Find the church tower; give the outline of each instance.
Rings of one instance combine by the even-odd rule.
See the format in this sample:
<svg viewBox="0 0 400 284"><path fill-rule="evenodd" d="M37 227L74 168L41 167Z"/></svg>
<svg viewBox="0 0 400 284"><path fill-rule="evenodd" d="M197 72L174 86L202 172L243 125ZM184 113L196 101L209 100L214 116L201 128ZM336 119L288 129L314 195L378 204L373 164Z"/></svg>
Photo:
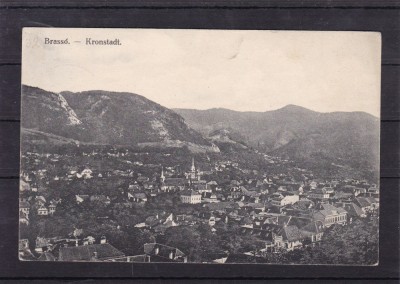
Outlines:
<svg viewBox="0 0 400 284"><path fill-rule="evenodd" d="M200 181L201 177L201 173L198 167L196 170L196 168L194 158L193 156L192 158L192 164L189 171L185 173L186 179L190 180L190 183L198 181Z"/></svg>
<svg viewBox="0 0 400 284"><path fill-rule="evenodd" d="M163 166L162 169L160 179L163 184L165 180L164 172L163 171Z"/></svg>
<svg viewBox="0 0 400 284"><path fill-rule="evenodd" d="M192 161L191 172L195 172L197 170L195 168L194 157L192 157Z"/></svg>

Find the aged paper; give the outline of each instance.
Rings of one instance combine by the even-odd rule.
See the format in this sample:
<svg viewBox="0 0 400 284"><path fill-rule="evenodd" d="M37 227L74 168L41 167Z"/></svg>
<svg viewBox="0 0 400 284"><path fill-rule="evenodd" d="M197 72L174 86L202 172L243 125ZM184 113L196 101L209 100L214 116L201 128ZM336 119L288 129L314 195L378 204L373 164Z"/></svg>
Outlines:
<svg viewBox="0 0 400 284"><path fill-rule="evenodd" d="M20 239L19 254L21 260L60 261L247 263L373 265L378 263L380 104L381 37L377 32L324 32L300 31L129 29L23 28L22 80L20 212Z"/></svg>

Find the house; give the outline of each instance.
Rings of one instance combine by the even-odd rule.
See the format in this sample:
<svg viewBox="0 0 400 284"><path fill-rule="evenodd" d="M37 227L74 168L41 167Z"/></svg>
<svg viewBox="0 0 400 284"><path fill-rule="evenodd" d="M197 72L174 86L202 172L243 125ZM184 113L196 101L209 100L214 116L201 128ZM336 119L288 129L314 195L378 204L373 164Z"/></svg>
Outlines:
<svg viewBox="0 0 400 284"><path fill-rule="evenodd" d="M217 199L217 195L213 193L206 192L202 194L203 200L205 202L213 203L218 202L220 201Z"/></svg>
<svg viewBox="0 0 400 284"><path fill-rule="evenodd" d="M145 190L152 191L156 189L157 188L158 188L156 184L152 182L143 182L143 187Z"/></svg>
<svg viewBox="0 0 400 284"><path fill-rule="evenodd" d="M105 236L103 235L100 239L100 244L106 244L107 242L107 240Z"/></svg>
<svg viewBox="0 0 400 284"><path fill-rule="evenodd" d="M324 227L329 227L334 224L338 224L343 225L347 224L347 212L344 208L338 207L336 207L330 204L321 204L321 208L312 214L315 221L320 221L323 223Z"/></svg>
<svg viewBox="0 0 400 284"><path fill-rule="evenodd" d="M160 219L158 214L154 216L150 216L145 219L144 226L141 225L141 223L137 224L136 227L147 227L152 228L162 223L162 220Z"/></svg>
<svg viewBox="0 0 400 284"><path fill-rule="evenodd" d="M114 259L120 258L125 256L125 254L114 247L108 243L101 244L94 244L81 246L67 247L61 247L59 250L59 261L111 261Z"/></svg>
<svg viewBox="0 0 400 284"><path fill-rule="evenodd" d="M186 183L185 179L181 178L166 178L164 182L161 183L160 189L165 192L178 191L180 191L184 189Z"/></svg>
<svg viewBox="0 0 400 284"><path fill-rule="evenodd" d="M140 183L147 182L149 181L149 178L145 176L140 176L137 178L137 182L142 182Z"/></svg>
<svg viewBox="0 0 400 284"><path fill-rule="evenodd" d="M353 217L358 217L362 218L366 217L366 212L359 207L358 205L353 202L349 202L351 203L344 203L342 207L348 212L348 216Z"/></svg>
<svg viewBox="0 0 400 284"><path fill-rule="evenodd" d="M312 189L316 189L318 185L318 182L316 181L311 181L309 184L310 188Z"/></svg>
<svg viewBox="0 0 400 284"><path fill-rule="evenodd" d="M25 201L21 201L19 204L19 211L25 213L27 215L29 215L30 209L30 205L29 203Z"/></svg>
<svg viewBox="0 0 400 284"><path fill-rule="evenodd" d="M148 199L146 194L142 192L138 192L130 193L128 191L128 200L132 202L141 203L146 203Z"/></svg>
<svg viewBox="0 0 400 284"><path fill-rule="evenodd" d="M192 190L187 190L182 192L181 192L180 196L182 203L191 204L197 204L201 203L202 195Z"/></svg>
<svg viewBox="0 0 400 284"><path fill-rule="evenodd" d="M343 201L350 200L351 200L354 195L353 194L353 193L346 192L340 191L334 193L336 194L333 197L334 199Z"/></svg>
<svg viewBox="0 0 400 284"><path fill-rule="evenodd" d="M91 236L89 236L83 239L83 245L91 245L95 243L95 238Z"/></svg>
<svg viewBox="0 0 400 284"><path fill-rule="evenodd" d="M369 187L367 191L367 194L371 196L378 197L379 195L379 188L375 186L371 186L373 187Z"/></svg>
<svg viewBox="0 0 400 284"><path fill-rule="evenodd" d="M19 214L19 222L20 224L24 224L29 225L29 218L27 214L22 211L20 211Z"/></svg>
<svg viewBox="0 0 400 284"><path fill-rule="evenodd" d="M283 226L283 228L279 231L275 233L273 233L273 241L275 249L284 249L288 251L291 251L297 248L303 247L302 246L302 241L304 240L304 236L298 228L298 227L294 225L291 225L287 226Z"/></svg>
<svg viewBox="0 0 400 284"><path fill-rule="evenodd" d="M226 201L225 202L213 203L208 203L204 205L203 206L207 208L211 211L220 211L225 212L225 211L237 208L239 208L238 204L234 202Z"/></svg>
<svg viewBox="0 0 400 284"><path fill-rule="evenodd" d="M241 229L241 233L250 234L255 237L264 242L265 246L264 250L272 252L281 249L290 251L302 246L302 242L305 237L301 232L296 225L286 225L286 224L290 218L285 217L285 222L265 223L260 226L255 227L243 226Z"/></svg>
<svg viewBox="0 0 400 284"><path fill-rule="evenodd" d="M128 189L132 191L136 191L140 190L140 186L136 183L137 184L130 184L128 188Z"/></svg>
<svg viewBox="0 0 400 284"><path fill-rule="evenodd" d="M56 205L53 203L50 204L48 210L49 208L49 214L52 215L55 213L56 209Z"/></svg>
<svg viewBox="0 0 400 284"><path fill-rule="evenodd" d="M292 194L287 194L289 195L284 196L281 201L281 206L284 206L290 204L294 204L300 200L300 199L299 195L295 194L291 195Z"/></svg>
<svg viewBox="0 0 400 284"><path fill-rule="evenodd" d="M283 198L276 198L271 200L271 203L276 206L283 206L291 204L294 204L299 201L299 195L295 194L288 194L284 196L281 197Z"/></svg>
<svg viewBox="0 0 400 284"><path fill-rule="evenodd" d="M49 215L49 210L44 206L42 206L38 208L37 214L41 216L45 216Z"/></svg>
<svg viewBox="0 0 400 284"><path fill-rule="evenodd" d="M277 190L281 192L287 192L288 191L287 186L279 186Z"/></svg>
<svg viewBox="0 0 400 284"><path fill-rule="evenodd" d="M75 238L81 236L83 233L83 229L81 229L75 228L71 235L75 237Z"/></svg>
<svg viewBox="0 0 400 284"><path fill-rule="evenodd" d="M202 220L202 221L206 223L210 226L214 226L216 222L216 218L215 217L212 213L208 212L198 212L197 214L198 218Z"/></svg>
<svg viewBox="0 0 400 284"><path fill-rule="evenodd" d="M187 256L180 250L174 247L172 247L157 243L148 243L144 244L144 253L150 258L149 261L152 262L181 262L186 263L187 261Z"/></svg>
<svg viewBox="0 0 400 284"><path fill-rule="evenodd" d="M256 210L258 212L264 212L265 210L265 205L261 203L250 203L242 204L242 207L240 203L237 203L240 205L238 206L251 211L253 210Z"/></svg>
<svg viewBox="0 0 400 284"><path fill-rule="evenodd" d="M39 253L48 250L46 249L52 246L50 240L42 237L37 237L35 241L35 251Z"/></svg>
<svg viewBox="0 0 400 284"><path fill-rule="evenodd" d="M211 193L212 192L211 188L208 188L206 183L194 183L196 184L192 184L194 190L195 190L201 194L207 192L207 193Z"/></svg>
<svg viewBox="0 0 400 284"><path fill-rule="evenodd" d="M174 220L173 214L172 213L168 216L167 216L163 222L161 220L161 223L156 225L152 228L155 233L159 233L164 234L166 229L168 229L168 228L177 226L180 224L177 224Z"/></svg>
<svg viewBox="0 0 400 284"><path fill-rule="evenodd" d="M42 206L46 204L46 199L42 196L36 196L35 198L35 202L38 206Z"/></svg>
<svg viewBox="0 0 400 284"><path fill-rule="evenodd" d="M324 199L329 199L331 192L330 194L330 190L327 190L329 189L325 187L323 188L318 188L313 191L309 192L308 194L308 198L315 199L323 200Z"/></svg>
<svg viewBox="0 0 400 284"><path fill-rule="evenodd" d="M102 203L106 205L109 205L111 202L110 198L108 197L110 196L100 195L91 195L93 196L89 196L91 197L89 198L91 202L96 202L94 201Z"/></svg>
<svg viewBox="0 0 400 284"><path fill-rule="evenodd" d="M364 188L357 187L352 185L347 185L343 187L339 190L346 193L350 193L354 196L359 196L361 194L366 193L366 189Z"/></svg>
<svg viewBox="0 0 400 284"><path fill-rule="evenodd" d="M375 198L371 197L356 197L355 200L357 205L359 205L363 212L366 213L371 213L375 211L379 208L379 202L376 201Z"/></svg>
<svg viewBox="0 0 400 284"><path fill-rule="evenodd" d="M295 208L301 211L306 212L308 211L315 206L315 203L312 201L308 199L305 198L300 200L295 204Z"/></svg>
<svg viewBox="0 0 400 284"><path fill-rule="evenodd" d="M92 178L92 172L93 174L92 170L88 169L90 168L86 168L81 172L81 176L85 179L89 179Z"/></svg>
<svg viewBox="0 0 400 284"><path fill-rule="evenodd" d="M322 222L320 221L313 221L301 228L300 229L301 232L304 237L309 238L309 239L313 245L318 242L321 241L323 234L323 230L324 226Z"/></svg>
<svg viewBox="0 0 400 284"><path fill-rule="evenodd" d="M83 203L81 202L85 202L84 201L89 199L89 195L75 195L76 201L78 204Z"/></svg>

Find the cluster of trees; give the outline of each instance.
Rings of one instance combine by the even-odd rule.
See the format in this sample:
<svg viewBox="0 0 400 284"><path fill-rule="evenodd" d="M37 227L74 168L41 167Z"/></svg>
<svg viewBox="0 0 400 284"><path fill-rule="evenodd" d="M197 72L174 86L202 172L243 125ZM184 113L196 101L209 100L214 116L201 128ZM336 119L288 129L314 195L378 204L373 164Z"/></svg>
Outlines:
<svg viewBox="0 0 400 284"><path fill-rule="evenodd" d="M248 236L242 236L239 231L239 226L235 225L228 225L224 223L217 223L216 227L215 227L218 233L213 233L211 227L206 224L201 224L197 226L181 226L168 228L161 241L168 245L178 248L185 253L186 253L190 262L210 262L227 254L237 254L256 250L262 248L263 244L261 241L254 237Z"/></svg>
<svg viewBox="0 0 400 284"><path fill-rule="evenodd" d="M373 265L378 263L378 220L371 218L367 220L357 220L347 226L335 226L326 231L320 244L315 246L305 243L304 248L291 251L279 251L275 253L267 253L261 258L255 256L257 251L264 247L264 243L255 237L242 235L238 232L239 227L235 225L229 225L222 223L217 224L218 234L212 233L211 228L207 225L200 225L196 227L182 226L169 228L166 232L164 239L162 241L171 246L177 247L188 255L189 261L196 262L209 262L217 258L218 255L225 254L238 254L251 251L254 252L254 262L286 264L339 264L362 265Z"/></svg>
<svg viewBox="0 0 400 284"><path fill-rule="evenodd" d="M320 244L314 247L310 246L289 252L270 253L265 256L268 263L291 264L338 264L361 265L373 265L378 263L378 256L379 246L378 220L373 218L366 220L357 220L347 226L335 226L326 231Z"/></svg>

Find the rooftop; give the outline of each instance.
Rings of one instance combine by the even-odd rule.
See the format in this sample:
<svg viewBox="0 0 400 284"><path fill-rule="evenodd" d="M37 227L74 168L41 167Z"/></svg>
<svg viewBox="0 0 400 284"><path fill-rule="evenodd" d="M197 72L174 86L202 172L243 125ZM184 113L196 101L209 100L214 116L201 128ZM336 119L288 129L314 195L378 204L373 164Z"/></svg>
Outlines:
<svg viewBox="0 0 400 284"><path fill-rule="evenodd" d="M59 261L91 261L94 257L96 251L98 260L113 258L126 256L122 252L117 249L110 244L106 243L107 244L97 244L80 246L72 247L61 247L59 251Z"/></svg>

